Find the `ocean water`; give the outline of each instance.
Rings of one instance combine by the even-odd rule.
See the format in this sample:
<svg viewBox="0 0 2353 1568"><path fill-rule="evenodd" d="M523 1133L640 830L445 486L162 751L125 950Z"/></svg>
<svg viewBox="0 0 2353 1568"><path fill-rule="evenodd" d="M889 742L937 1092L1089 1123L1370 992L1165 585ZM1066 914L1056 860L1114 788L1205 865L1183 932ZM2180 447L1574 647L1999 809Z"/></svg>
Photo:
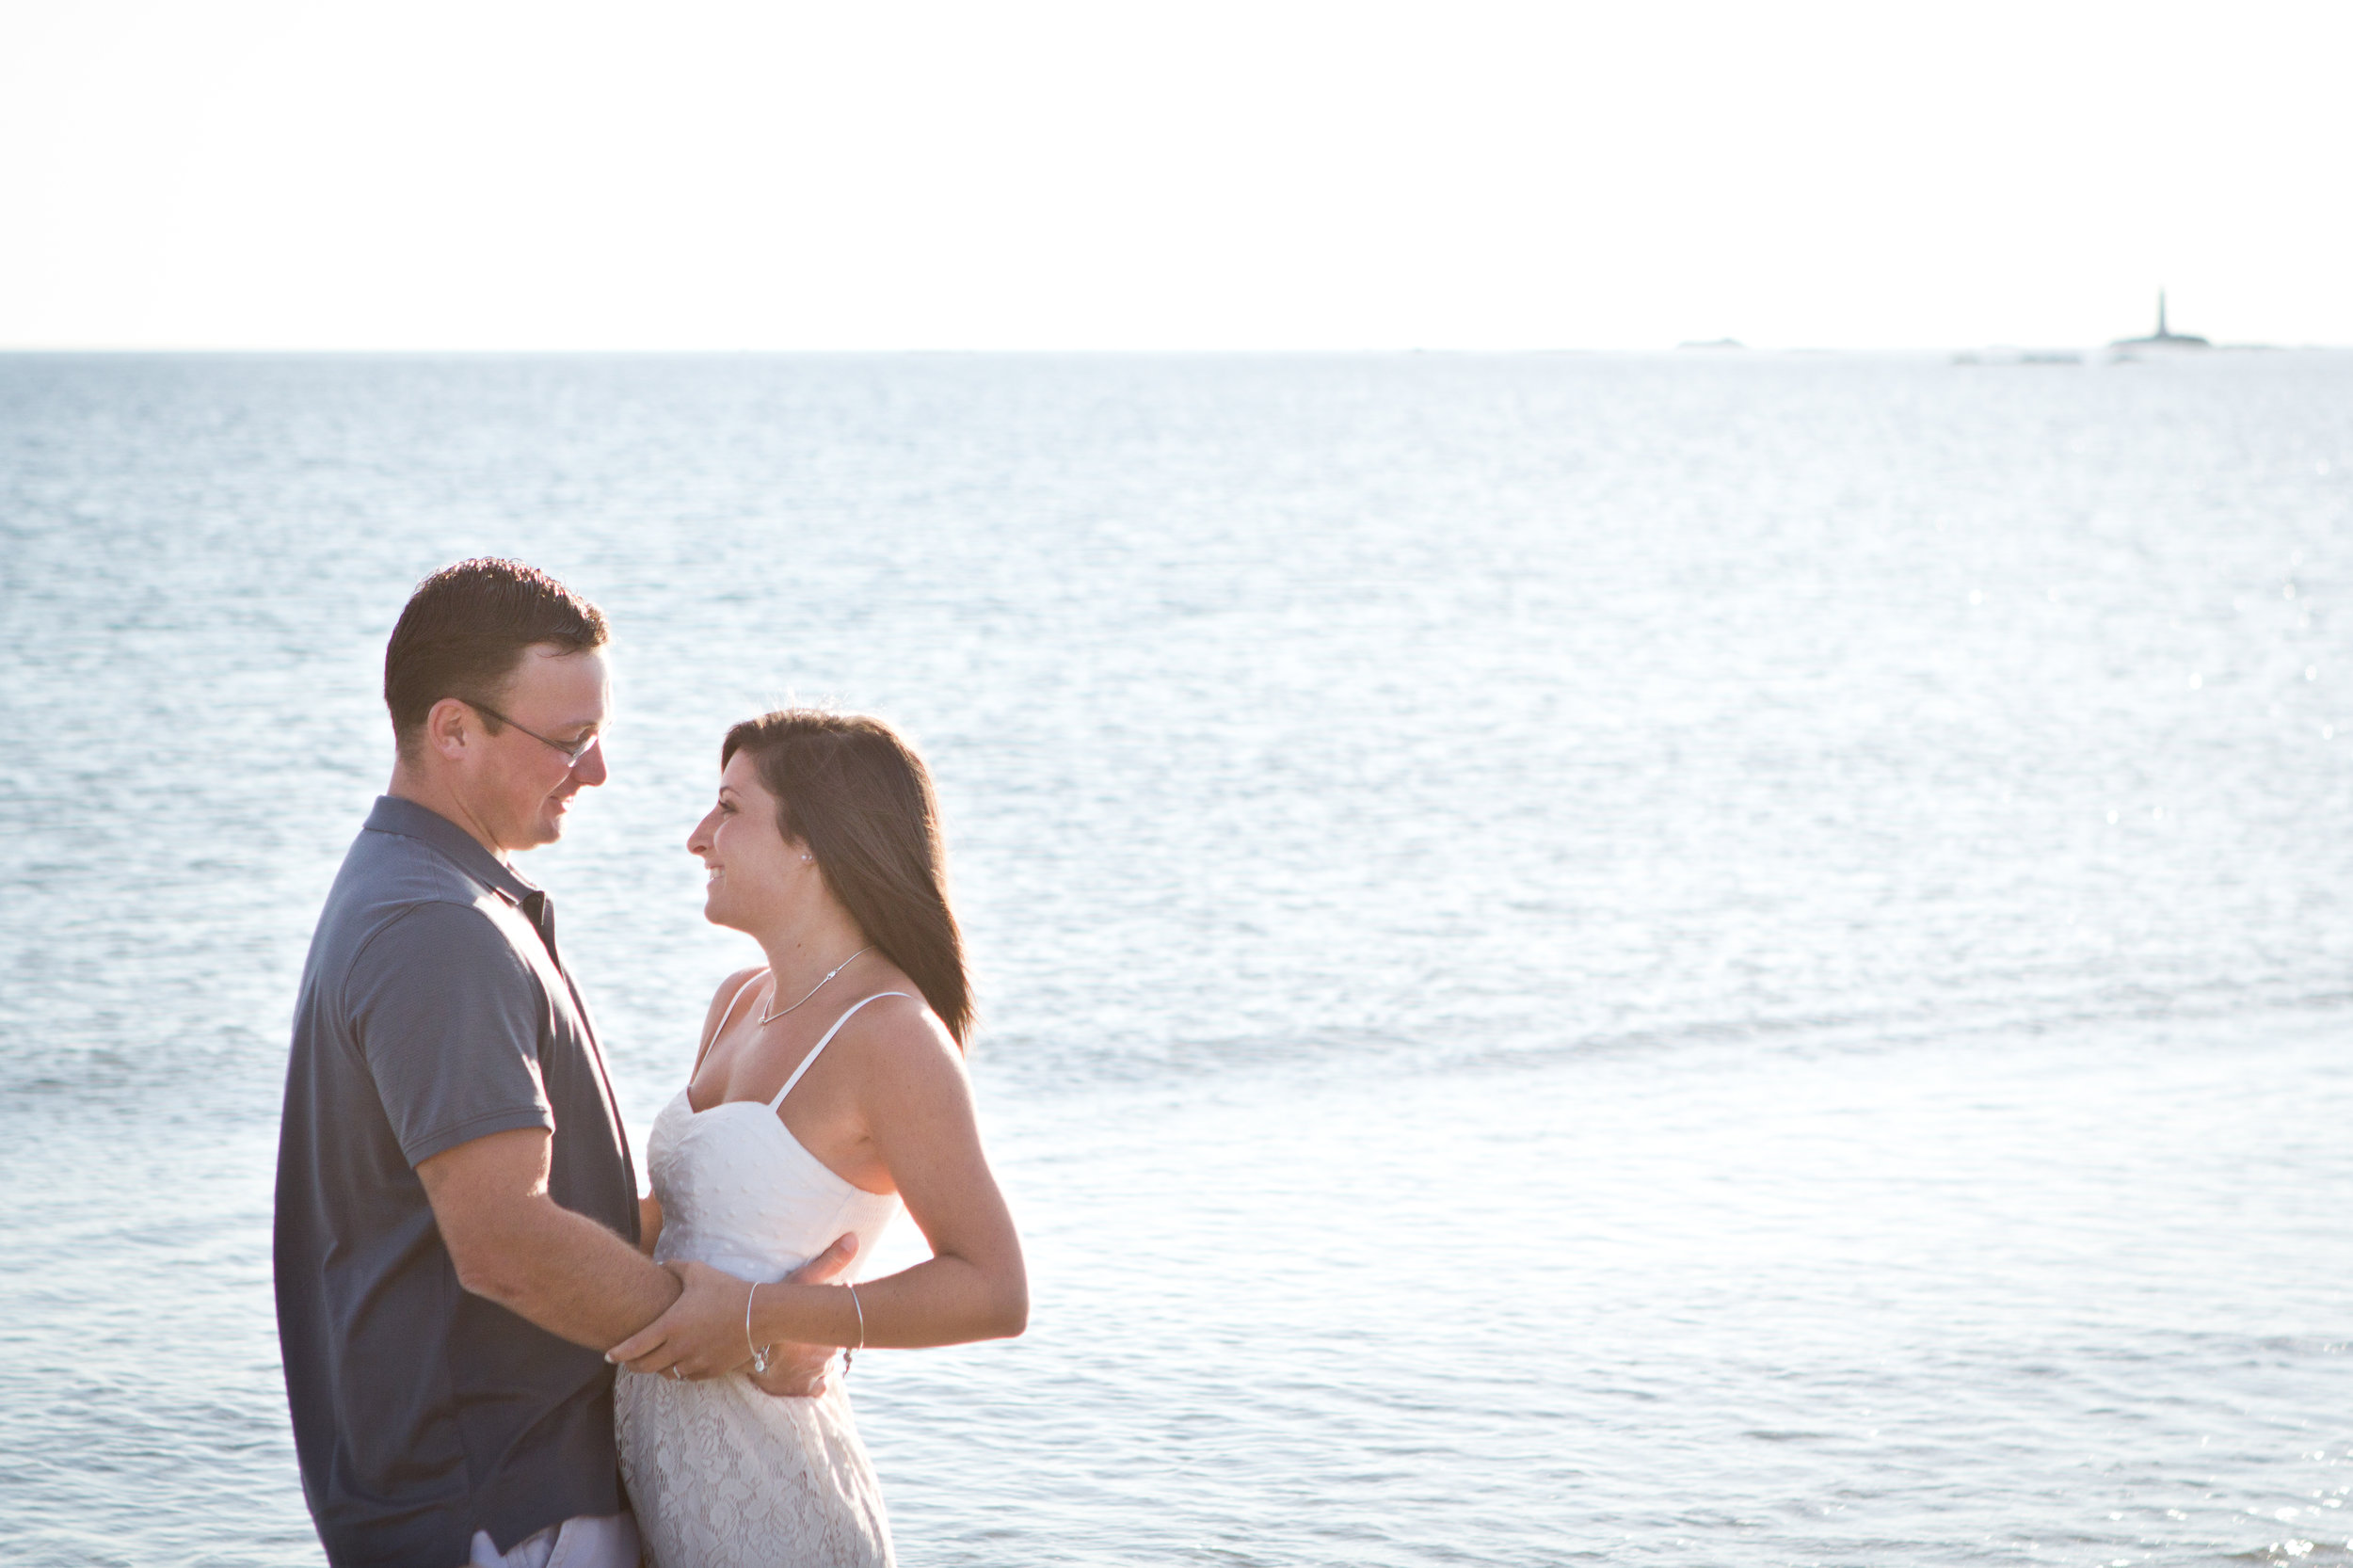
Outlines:
<svg viewBox="0 0 2353 1568"><path fill-rule="evenodd" d="M726 725L784 700L834 700L904 724L938 774L985 1018L973 1061L991 1145L1032 1253L1033 1324L1018 1342L859 1357L853 1387L908 1564L2199 1564L2353 1561L2353 355L2224 354L2140 364L1968 368L1911 357L478 359L0 357L0 1561L29 1564L316 1564L288 1439L267 1280L270 1183L287 1018L317 901L388 769L381 643L415 579L465 553L521 554L598 599L620 635L613 778L523 870L552 889L637 1138L683 1075L705 998L747 945L705 925L685 833L706 805Z"/></svg>

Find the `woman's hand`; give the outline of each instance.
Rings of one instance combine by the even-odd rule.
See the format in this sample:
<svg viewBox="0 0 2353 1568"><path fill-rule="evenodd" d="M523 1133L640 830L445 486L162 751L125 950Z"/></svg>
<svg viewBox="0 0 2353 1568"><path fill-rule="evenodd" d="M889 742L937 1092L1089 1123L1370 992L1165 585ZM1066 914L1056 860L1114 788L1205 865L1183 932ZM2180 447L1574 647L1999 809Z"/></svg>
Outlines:
<svg viewBox="0 0 2353 1568"><path fill-rule="evenodd" d="M608 1352L605 1358L633 1372L664 1374L696 1380L717 1376L748 1364L752 1355L744 1328L752 1285L700 1262L682 1260L665 1264L685 1288L676 1301L655 1320Z"/></svg>
<svg viewBox="0 0 2353 1568"><path fill-rule="evenodd" d="M682 1378L694 1379L749 1366L750 1354L744 1331L744 1312L753 1286L698 1262L681 1261L666 1265L686 1288L664 1314L607 1353L607 1359L633 1371L664 1372L676 1365ZM814 1397L826 1393L836 1347L777 1343L770 1346L770 1368L765 1375L751 1373L753 1383L774 1396ZM856 1254L859 1240L854 1233L847 1233L787 1276L787 1283L827 1284L845 1272ZM729 1300L733 1304L715 1348L707 1356L690 1353L704 1347L701 1330ZM695 1302L699 1285L704 1299Z"/></svg>
<svg viewBox="0 0 2353 1568"><path fill-rule="evenodd" d="M777 1397L821 1397L830 1390L840 1348L778 1341L768 1346L769 1365L766 1373L747 1369L749 1380L763 1392ZM856 1253L859 1241L855 1233L845 1233L826 1249L786 1277L790 1284L826 1284L845 1273Z"/></svg>

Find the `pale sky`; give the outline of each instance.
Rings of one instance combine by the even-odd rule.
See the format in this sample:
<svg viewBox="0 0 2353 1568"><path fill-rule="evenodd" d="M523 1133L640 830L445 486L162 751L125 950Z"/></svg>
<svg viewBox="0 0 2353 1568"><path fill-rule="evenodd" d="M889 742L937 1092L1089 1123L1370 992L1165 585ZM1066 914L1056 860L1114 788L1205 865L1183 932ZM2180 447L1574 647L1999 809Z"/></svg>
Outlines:
<svg viewBox="0 0 2353 1568"><path fill-rule="evenodd" d="M2353 5L1694 3L1550 4L333 4L321 0L0 0L0 348L722 349L1127 349L1651 348L1727 335L1762 346L2076 345L2148 329L2156 288L2170 289L2174 328L2230 341L2353 344Z"/></svg>

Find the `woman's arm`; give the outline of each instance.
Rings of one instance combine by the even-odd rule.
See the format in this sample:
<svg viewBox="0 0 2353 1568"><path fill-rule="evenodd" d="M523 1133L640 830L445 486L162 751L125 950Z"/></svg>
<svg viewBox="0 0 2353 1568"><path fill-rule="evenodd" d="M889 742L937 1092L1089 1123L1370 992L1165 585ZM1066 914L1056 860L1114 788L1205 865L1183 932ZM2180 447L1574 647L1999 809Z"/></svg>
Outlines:
<svg viewBox="0 0 2353 1568"><path fill-rule="evenodd" d="M649 1258L654 1253L663 1224L663 1212L659 1198L649 1195L639 1197L638 1203L641 1233L638 1244L639 1250Z"/></svg>
<svg viewBox="0 0 2353 1568"><path fill-rule="evenodd" d="M927 1010L885 1020L858 1042L855 1089L871 1142L935 1256L909 1270L857 1286L856 1302L841 1286L780 1283L758 1288L703 1265L680 1265L687 1290L670 1311L610 1352L634 1371L664 1371L674 1365L690 1377L716 1375L748 1361L750 1345L784 1341L816 1345L920 1347L1016 1336L1027 1325L1028 1289L1018 1237L980 1143L969 1083L959 1051ZM748 1335L744 1329L747 1298L753 1314Z"/></svg>
<svg viewBox="0 0 2353 1568"><path fill-rule="evenodd" d="M840 1287L789 1287L772 1307L769 1286L760 1288L755 1306L755 1340L773 1320L778 1337L809 1339L809 1334L782 1331L825 1325L839 1331L824 1342L856 1345L861 1309L866 1345L913 1348L1018 1336L1025 1330L1028 1311L1026 1272L1017 1233L982 1147L969 1081L960 1051L927 1010L909 1028L889 1030L863 1058L869 1135L934 1256L901 1272L858 1286L855 1308Z"/></svg>

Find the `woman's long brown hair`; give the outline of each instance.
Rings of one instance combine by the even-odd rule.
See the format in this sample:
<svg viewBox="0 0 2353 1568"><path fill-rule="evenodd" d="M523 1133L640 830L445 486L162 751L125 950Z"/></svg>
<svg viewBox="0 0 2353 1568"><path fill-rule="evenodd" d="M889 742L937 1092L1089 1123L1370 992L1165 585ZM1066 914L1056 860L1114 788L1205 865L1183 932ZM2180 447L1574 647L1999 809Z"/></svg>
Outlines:
<svg viewBox="0 0 2353 1568"><path fill-rule="evenodd" d="M762 785L779 800L778 826L787 839L806 845L834 893L872 943L914 982L961 1049L972 1026L973 1011L960 930L948 901L943 843L933 785L922 760L889 726L875 718L810 710L782 710L733 726L722 744L722 768L740 751L752 755Z"/></svg>

